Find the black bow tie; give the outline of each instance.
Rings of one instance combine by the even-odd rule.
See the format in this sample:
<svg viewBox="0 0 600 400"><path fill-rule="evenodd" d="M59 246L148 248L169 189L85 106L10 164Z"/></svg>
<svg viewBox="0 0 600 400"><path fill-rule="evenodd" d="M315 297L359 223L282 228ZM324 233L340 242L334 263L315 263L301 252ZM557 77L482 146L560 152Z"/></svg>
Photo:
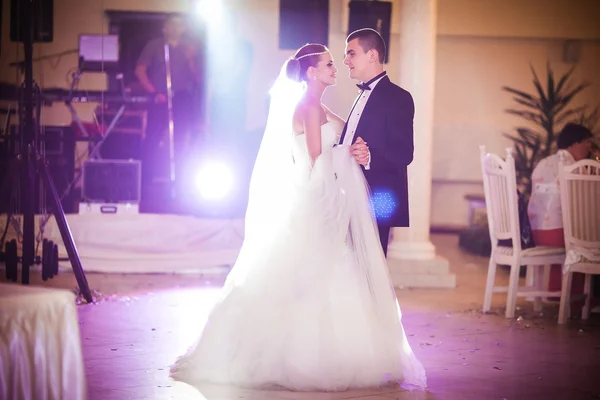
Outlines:
<svg viewBox="0 0 600 400"><path fill-rule="evenodd" d="M386 72L384 71L367 82L358 84L357 85L358 88L363 91L372 90L370 86L373 83L378 80L382 78L386 75Z"/></svg>

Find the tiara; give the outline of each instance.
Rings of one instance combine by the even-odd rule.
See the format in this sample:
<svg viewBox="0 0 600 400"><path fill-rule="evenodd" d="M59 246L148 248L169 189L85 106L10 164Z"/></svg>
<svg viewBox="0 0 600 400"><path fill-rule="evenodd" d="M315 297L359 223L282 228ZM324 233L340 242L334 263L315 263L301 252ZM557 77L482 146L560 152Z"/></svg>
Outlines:
<svg viewBox="0 0 600 400"><path fill-rule="evenodd" d="M320 55L328 53L327 49L326 51L320 52L310 53L297 57L292 57L292 59L300 60L301 59L307 57L313 56Z"/></svg>

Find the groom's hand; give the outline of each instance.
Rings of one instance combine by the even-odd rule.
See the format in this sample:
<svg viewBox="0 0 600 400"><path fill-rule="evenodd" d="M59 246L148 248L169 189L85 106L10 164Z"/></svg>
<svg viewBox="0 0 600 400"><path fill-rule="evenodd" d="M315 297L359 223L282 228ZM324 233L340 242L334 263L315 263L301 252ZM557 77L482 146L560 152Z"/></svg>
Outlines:
<svg viewBox="0 0 600 400"><path fill-rule="evenodd" d="M368 147L366 142L360 137L358 137L355 142L355 143L350 146L350 150L356 161L361 165L366 166L369 162L370 155Z"/></svg>

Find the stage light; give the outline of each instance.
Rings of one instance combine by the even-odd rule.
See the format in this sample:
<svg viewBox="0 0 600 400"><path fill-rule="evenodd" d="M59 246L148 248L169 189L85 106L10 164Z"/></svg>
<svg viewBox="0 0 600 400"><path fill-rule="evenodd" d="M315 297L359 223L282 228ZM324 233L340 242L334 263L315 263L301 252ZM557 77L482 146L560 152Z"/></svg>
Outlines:
<svg viewBox="0 0 600 400"><path fill-rule="evenodd" d="M222 18L223 10L223 6L221 0L197 0L193 2L193 10L197 16L205 20L210 23L213 22L218 24Z"/></svg>
<svg viewBox="0 0 600 400"><path fill-rule="evenodd" d="M372 195L372 204L374 212L378 220L382 221L386 221L390 219L395 213L398 206L398 203L394 194L392 191L382 190L375 190Z"/></svg>
<svg viewBox="0 0 600 400"><path fill-rule="evenodd" d="M214 161L205 164L198 172L195 179L195 185L197 190L204 199L211 200L220 200L226 197L233 189L234 179L233 175L230 169L225 163Z"/></svg>

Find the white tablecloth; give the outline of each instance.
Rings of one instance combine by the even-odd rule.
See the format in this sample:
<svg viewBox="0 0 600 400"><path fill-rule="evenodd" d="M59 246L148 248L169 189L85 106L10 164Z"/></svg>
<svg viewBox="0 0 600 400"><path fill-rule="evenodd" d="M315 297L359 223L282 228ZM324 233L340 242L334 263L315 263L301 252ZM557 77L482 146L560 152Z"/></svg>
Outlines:
<svg viewBox="0 0 600 400"><path fill-rule="evenodd" d="M86 398L86 387L79 329L75 304L75 295L69 291L0 283L0 399L13 400L81 400Z"/></svg>
<svg viewBox="0 0 600 400"><path fill-rule="evenodd" d="M241 219L212 219L181 215L156 214L67 214L67 220L85 272L122 273L227 273L230 265L235 263L243 241L245 220ZM58 244L60 258L67 256L59 230L53 216L45 226L44 237ZM8 239L15 239L18 235L11 224L8 231ZM5 226L6 216L0 214L0 228ZM67 262L61 262L60 266L70 270L72 266ZM36 234L39 230L39 222L42 216L36 216Z"/></svg>

